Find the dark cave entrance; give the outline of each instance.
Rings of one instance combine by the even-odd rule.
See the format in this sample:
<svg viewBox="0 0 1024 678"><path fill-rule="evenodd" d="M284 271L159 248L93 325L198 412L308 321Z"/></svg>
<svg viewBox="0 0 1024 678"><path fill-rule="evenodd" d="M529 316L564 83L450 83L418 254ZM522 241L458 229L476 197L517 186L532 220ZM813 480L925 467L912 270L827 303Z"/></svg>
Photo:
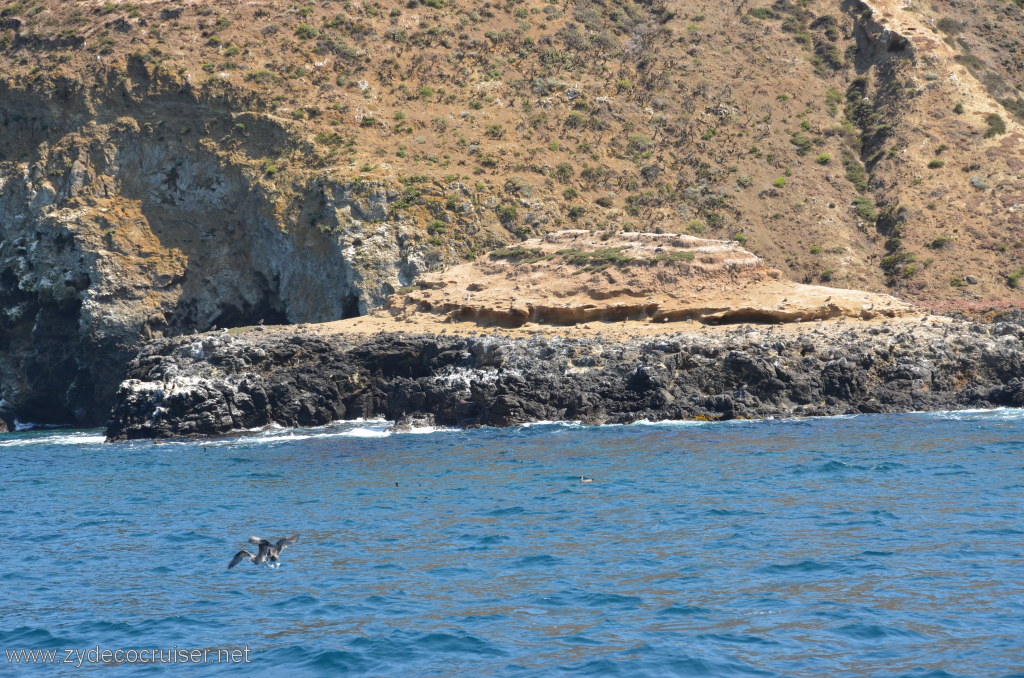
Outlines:
<svg viewBox="0 0 1024 678"><path fill-rule="evenodd" d="M342 306L342 319L347 319L361 316L359 305L359 301L360 299L358 294L347 294L344 298Z"/></svg>
<svg viewBox="0 0 1024 678"><path fill-rule="evenodd" d="M237 305L227 304L222 306L219 314L211 321L211 327L225 328L250 326L259 324L276 325L289 324L289 320L279 300L273 300L265 297L260 303Z"/></svg>

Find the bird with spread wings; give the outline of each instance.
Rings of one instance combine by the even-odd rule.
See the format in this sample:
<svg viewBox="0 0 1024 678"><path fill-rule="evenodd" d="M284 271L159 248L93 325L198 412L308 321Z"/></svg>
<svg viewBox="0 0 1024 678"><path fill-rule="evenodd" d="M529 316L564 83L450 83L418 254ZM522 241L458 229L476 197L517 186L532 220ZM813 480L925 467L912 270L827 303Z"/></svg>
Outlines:
<svg viewBox="0 0 1024 678"><path fill-rule="evenodd" d="M298 535L278 539L275 544L268 540L254 536L250 537L248 541L258 546L258 551L255 555L244 549L235 554L228 566L228 570L247 558L256 565L269 564L272 568L279 564L280 553L288 546L295 544L298 540Z"/></svg>

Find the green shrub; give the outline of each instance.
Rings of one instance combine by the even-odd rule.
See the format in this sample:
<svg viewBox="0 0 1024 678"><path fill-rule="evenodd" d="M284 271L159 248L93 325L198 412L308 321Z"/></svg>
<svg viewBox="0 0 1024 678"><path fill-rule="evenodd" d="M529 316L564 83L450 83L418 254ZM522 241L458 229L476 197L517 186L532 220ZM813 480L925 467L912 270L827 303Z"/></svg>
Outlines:
<svg viewBox="0 0 1024 678"><path fill-rule="evenodd" d="M843 162L845 171L845 176L855 187L861 193L866 192L869 188L866 171L863 164L852 154L844 156Z"/></svg>
<svg viewBox="0 0 1024 678"><path fill-rule="evenodd" d="M984 138L989 138L1006 133L1007 129L1006 124L1002 117L996 113L991 113L986 118L986 122L988 126L984 134Z"/></svg>
<svg viewBox="0 0 1024 678"><path fill-rule="evenodd" d="M562 162L557 165L554 171L553 176L561 182L567 182L573 175L574 169L571 163L567 162Z"/></svg>
<svg viewBox="0 0 1024 678"><path fill-rule="evenodd" d="M654 257L653 261L661 263L662 262L692 262L695 258L695 253L687 250L672 250L674 251L659 254Z"/></svg>
<svg viewBox="0 0 1024 678"><path fill-rule="evenodd" d="M519 246L513 246L509 247L496 249L489 254L490 258L515 259L527 259L527 263L532 263L543 257L543 253L540 249L534 248L527 248Z"/></svg>
<svg viewBox="0 0 1024 678"><path fill-rule="evenodd" d="M801 133L796 133L791 136L791 142L794 146L798 155L804 156L813 148L814 144L813 140Z"/></svg>
<svg viewBox="0 0 1024 678"><path fill-rule="evenodd" d="M245 80L259 84L266 84L274 82L278 77L273 72L263 68L250 72L245 75Z"/></svg>
<svg viewBox="0 0 1024 678"><path fill-rule="evenodd" d="M514 205L508 204L499 206L496 210L496 214L498 218L503 224L508 225L514 223L518 220L518 210Z"/></svg>
<svg viewBox="0 0 1024 678"><path fill-rule="evenodd" d="M831 156L827 153L820 153L814 160L820 165L828 165L831 161Z"/></svg>
<svg viewBox="0 0 1024 678"><path fill-rule="evenodd" d="M928 169L935 169L942 168L945 164L943 160L936 158L929 161L927 165Z"/></svg>
<svg viewBox="0 0 1024 678"><path fill-rule="evenodd" d="M910 252L904 251L899 251L885 257L881 260L880 265L883 270L890 274L895 274L912 262L916 261L916 255Z"/></svg>
<svg viewBox="0 0 1024 678"><path fill-rule="evenodd" d="M1010 274L1007 277L1007 281L1008 285L1012 288L1016 288L1019 286L1021 277L1024 276L1024 268L1022 268Z"/></svg>
<svg viewBox="0 0 1024 678"><path fill-rule="evenodd" d="M564 122L565 126L574 129L579 129L585 126L586 118L581 113L574 111L567 116Z"/></svg>
<svg viewBox="0 0 1024 678"><path fill-rule="evenodd" d="M634 260L623 253L623 246L613 248L605 248L589 251L566 249L560 250L555 253L562 257L569 263L574 265L592 267L601 267L613 264L629 263Z"/></svg>
<svg viewBox="0 0 1024 678"><path fill-rule="evenodd" d="M876 222L878 218L878 213L872 199L866 196L860 196L852 201L854 212L858 217L867 222L872 223Z"/></svg>
<svg viewBox="0 0 1024 678"><path fill-rule="evenodd" d="M631 135L628 140L627 150L632 154L639 155L649 152L653 145L653 141L649 137L642 135Z"/></svg>

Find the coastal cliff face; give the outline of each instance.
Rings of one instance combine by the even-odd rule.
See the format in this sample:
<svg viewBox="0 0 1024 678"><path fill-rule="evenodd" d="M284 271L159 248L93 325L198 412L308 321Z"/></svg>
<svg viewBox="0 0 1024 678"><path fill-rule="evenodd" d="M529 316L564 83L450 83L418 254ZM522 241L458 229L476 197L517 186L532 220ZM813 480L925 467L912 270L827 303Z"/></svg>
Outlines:
<svg viewBox="0 0 1024 678"><path fill-rule="evenodd" d="M20 0L0 6L0 420L95 424L104 419L130 356L146 340L220 327L333 320L368 312L418 276L502 245L573 226L607 232L644 230L738 240L790 280L894 294L943 309L1003 307L1021 302L1018 282L1024 274L1024 136L1021 129L1024 38L1019 4L992 0L907 6L890 0L731 3L580 0L482 5L468 0L297 5L280 0L156 3Z"/></svg>
<svg viewBox="0 0 1024 678"><path fill-rule="evenodd" d="M228 109L201 104L178 84L123 81L100 101L69 83L49 96L0 86L0 113L8 128L0 140L0 415L42 422L94 424L103 420L124 367L142 340L215 327L323 321L355 316L380 305L387 295L442 259L416 222L392 209L402 196L402 186L315 173L293 177L296 185L281 190L252 159L260 147L285 143L288 133L268 117L232 114Z"/></svg>
<svg viewBox="0 0 1024 678"><path fill-rule="evenodd" d="M1024 405L1024 328L1016 324L933 324L827 325L790 333L741 327L729 332L668 335L647 340L611 341L598 337L513 339L508 337L379 334L368 338L254 331L234 336L226 333L163 340L147 346L129 366L128 378L120 387L106 434L112 440L222 434L269 425L316 426L342 419L381 417L398 421L421 420L446 426L508 425L545 420L580 420L591 423L621 423L641 420L758 418Z"/></svg>

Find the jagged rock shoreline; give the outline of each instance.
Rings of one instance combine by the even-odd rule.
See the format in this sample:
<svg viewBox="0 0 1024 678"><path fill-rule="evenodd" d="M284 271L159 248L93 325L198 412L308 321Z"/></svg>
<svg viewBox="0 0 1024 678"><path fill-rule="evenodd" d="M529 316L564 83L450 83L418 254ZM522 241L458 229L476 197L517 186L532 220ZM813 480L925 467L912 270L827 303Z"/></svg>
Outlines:
<svg viewBox="0 0 1024 678"><path fill-rule="evenodd" d="M531 338L383 333L368 336L255 330L236 335L226 333L164 339L147 344L128 368L128 377L119 387L107 431L109 440L219 435L276 424L287 427L323 425L337 420L381 417L399 422L417 420L452 426L504 426L543 420L579 420L592 423L621 423L642 420L754 418L1024 406L1024 327L1016 323L970 323L944 320L919 323L822 323L795 328L744 326L625 340L592 337L535 336Z"/></svg>

